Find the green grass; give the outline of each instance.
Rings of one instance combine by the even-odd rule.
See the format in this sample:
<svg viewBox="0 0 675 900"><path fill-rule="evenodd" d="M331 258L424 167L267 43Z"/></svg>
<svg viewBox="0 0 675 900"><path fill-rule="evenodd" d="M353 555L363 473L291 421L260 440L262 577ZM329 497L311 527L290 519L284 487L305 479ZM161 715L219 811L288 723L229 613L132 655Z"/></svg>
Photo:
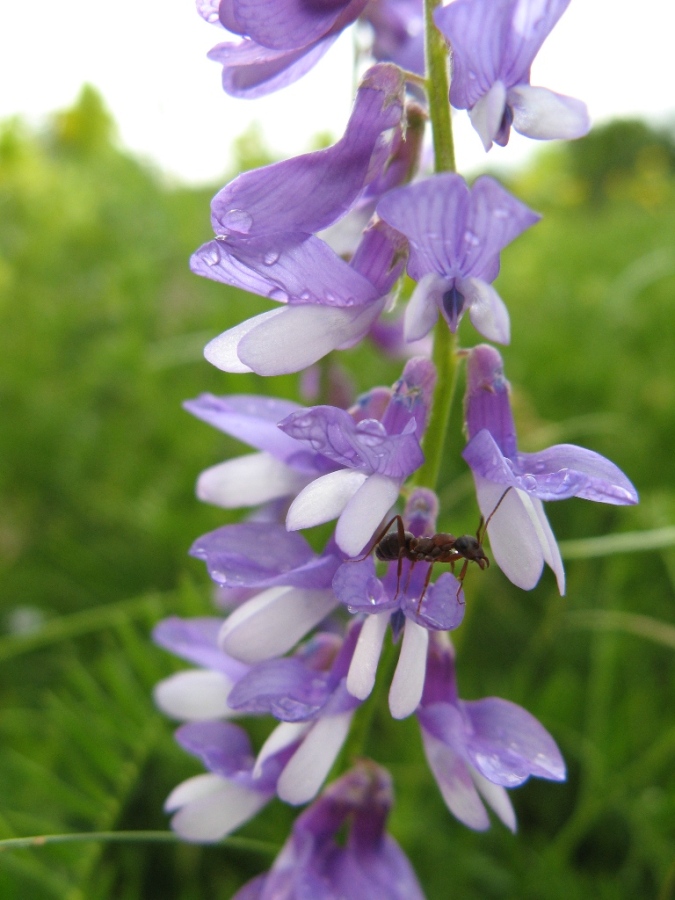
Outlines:
<svg viewBox="0 0 675 900"><path fill-rule="evenodd" d="M209 234L209 191L179 189L115 148L111 125L91 91L79 103L38 136L14 121L0 132L0 507L1 624L0 839L58 833L165 830L162 802L173 786L200 768L171 741L172 725L155 712L149 695L154 682L181 666L149 641L150 628L163 616L209 614L212 592L201 565L186 556L193 538L232 519L231 514L196 503L192 485L200 470L244 449L181 411L180 402L199 393L269 392L298 399L298 377L269 380L221 374L201 360L205 340L267 306L266 302L190 275L187 257ZM394 774L397 797L391 828L410 856L429 899L671 898L675 893L675 726L673 633L675 482L675 372L671 333L675 304L675 181L661 144L648 132L631 157L613 164L598 134L568 151L549 151L511 186L545 218L504 253L498 287L512 314L513 342L504 352L523 449L534 449L556 441L579 442L609 456L629 474L642 494L639 507L624 509L574 501L547 507L555 532L570 548L567 598L558 598L550 572L528 595L510 586L496 568L467 577L467 619L456 636L460 690L467 699L495 694L526 706L556 736L569 765L567 784L532 782L513 794L521 828L515 838L497 823L486 835L469 832L448 815L422 757L416 725L377 714L368 751ZM209 849L161 842L148 833L148 841L96 841L0 850L0 897L7 898L218 900L270 864L269 848L235 841ZM439 527L458 533L475 530L478 514L461 458L460 412L457 408L441 491L443 511ZM359 390L395 379L401 365L366 346L337 356ZM238 836L279 847L288 832L294 811L274 802ZM643 539L607 550L595 537L654 531ZM584 182L584 155L593 162L593 180ZM477 338L465 322L460 337L469 346ZM256 722L254 738L261 741L267 725Z"/></svg>

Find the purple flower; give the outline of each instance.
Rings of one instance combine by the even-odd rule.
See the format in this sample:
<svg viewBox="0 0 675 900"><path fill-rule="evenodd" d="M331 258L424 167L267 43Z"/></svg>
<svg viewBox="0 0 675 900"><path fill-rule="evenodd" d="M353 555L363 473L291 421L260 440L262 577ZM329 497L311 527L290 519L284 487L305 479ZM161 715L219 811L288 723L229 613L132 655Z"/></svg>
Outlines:
<svg viewBox="0 0 675 900"><path fill-rule="evenodd" d="M212 222L217 237L195 252L190 263L195 273L263 295L285 304L285 308L267 312L246 321L211 341L204 352L208 360L225 371L277 374L299 371L334 349L348 347L359 341L385 307L385 298L402 271L405 260L405 246L399 235L380 221L367 229L350 263L344 260L316 235L343 217L359 200L365 189L382 177L392 154L400 153L403 104L403 83L399 70L384 63L368 71L357 93L354 108L344 138L331 148L304 155L240 175L216 195L212 203Z"/></svg>
<svg viewBox="0 0 675 900"><path fill-rule="evenodd" d="M494 348L480 344L468 354L465 414L468 443L462 455L473 472L481 512L487 518L506 489L510 488L488 528L492 553L499 566L513 583L526 590L531 589L539 579L545 561L555 572L560 592L564 593L564 571L558 547L543 509L542 501L565 499L575 497L617 505L631 505L638 502L638 495L633 485L616 465L595 452L570 444L556 445L536 453L518 452L509 396L509 384L504 375L502 358Z"/></svg>
<svg viewBox="0 0 675 900"><path fill-rule="evenodd" d="M363 418L357 421L347 412L333 407L319 406L293 413L278 425L286 434L336 463L339 469L315 480L300 492L289 508L286 524L291 531L314 526L339 517L335 535L337 544L347 555L354 556L361 551L397 498L402 482L422 464L424 458L419 442L424 430L435 379L435 372L431 361L419 358L408 362L383 413L376 418Z"/></svg>
<svg viewBox="0 0 675 900"><path fill-rule="evenodd" d="M421 75L425 74L424 41L424 19L423 0L370 0L361 17L372 26L374 33L372 53L375 59L382 61L392 61L403 69Z"/></svg>
<svg viewBox="0 0 675 900"><path fill-rule="evenodd" d="M283 847L270 872L253 880L236 894L235 900L299 900L310 897L314 900L331 900L348 897L352 900L372 900L377 897L392 900L423 900L423 894L410 864L398 845L385 831L387 817L393 802L391 779L387 772L370 761L363 761L327 788L317 800L296 819L289 839ZM338 839L346 824L350 828L346 843Z"/></svg>
<svg viewBox="0 0 675 900"><path fill-rule="evenodd" d="M218 635L222 626L222 619L210 618L181 619L177 617L171 617L159 623L154 629L153 639L156 643L187 660L197 664L201 668L179 672L159 682L153 692L155 703L167 715L183 721L191 721L232 716L237 713L229 704L228 699L234 685L249 670L248 666L224 653L218 645Z"/></svg>
<svg viewBox="0 0 675 900"><path fill-rule="evenodd" d="M420 339L430 331L440 313L454 333L463 314L467 309L474 327L487 338L507 344L510 338L509 318L505 305L491 285L499 271L499 254L504 247L539 219L538 215L517 200L489 176L480 177L470 189L458 174L444 173L389 192L378 203L377 212L389 224L407 237L410 247L408 272L418 283L405 312L405 336L408 341Z"/></svg>
<svg viewBox="0 0 675 900"><path fill-rule="evenodd" d="M531 776L562 782L566 776L565 764L554 740L538 721L524 709L508 701L492 697L477 701L461 701L457 694L453 649L447 636L437 632L431 638L424 692L418 714L426 757L446 803L451 812L468 827L481 831L490 827L483 800L513 832L516 828L515 814L506 790L521 785Z"/></svg>
<svg viewBox="0 0 675 900"><path fill-rule="evenodd" d="M223 89L235 97L255 98L267 94L294 82L310 70L330 47L342 31L356 20L368 0L334 0L320 3L295 0L198 0L198 11L208 22L221 25L229 31L244 38L240 42L219 44L209 53L209 57L223 65Z"/></svg>
<svg viewBox="0 0 675 900"><path fill-rule="evenodd" d="M275 523L252 522L225 526L201 537L193 544L190 554L206 562L211 577L221 588L260 588L260 592L238 606L223 623L219 637L219 645L229 655L240 661L251 664L285 653L332 612L338 603L331 588L332 578L342 559L331 542L322 555L315 554L301 535L287 532L283 525Z"/></svg>
<svg viewBox="0 0 675 900"><path fill-rule="evenodd" d="M435 23L451 44L453 69L449 100L456 109L467 109L486 150L491 148L493 141L503 146L508 142L511 124L518 133L537 139L571 139L581 137L589 131L590 123L585 105L581 101L530 85L530 67L543 42L569 4L569 0L457 0L435 11Z"/></svg>
<svg viewBox="0 0 675 900"><path fill-rule="evenodd" d="M203 393L196 399L185 402L184 407L191 413L219 430L256 448L259 452L228 460L204 471L199 477L197 484L197 495L200 500L226 508L258 505L293 497L313 479L335 469L336 465L327 458L312 452L279 429L277 423L292 413L302 409L300 405L286 400L254 395L232 395L221 397Z"/></svg>
<svg viewBox="0 0 675 900"><path fill-rule="evenodd" d="M233 779L249 793L256 792L264 803L275 793L287 803L300 804L311 800L320 788L346 739L353 714L360 702L346 691L345 681L361 626L356 622L343 640L335 635L319 634L290 658L266 661L250 668L230 693L231 709L240 715L273 715L282 721L270 734L255 759L239 733L230 723L194 718L178 730L176 736L182 747L199 757L210 772L221 780L197 783L206 785L209 794L226 789L222 779L230 783ZM195 694L194 703L199 707L199 699ZM222 828L222 817L217 820Z"/></svg>
<svg viewBox="0 0 675 900"><path fill-rule="evenodd" d="M390 710L394 718L403 718L413 713L420 702L424 686L429 630L449 630L458 627L463 618L465 608L460 584L453 574L445 571L434 584L426 584L431 567L426 563L411 564L408 560L390 564L383 580L376 578L374 558L370 555L364 560L343 562L333 578L333 589L338 599L352 612L367 615L349 670L346 684L350 693L362 700L371 694L384 638L388 624L396 635L404 628L402 647L389 695ZM434 534L438 504L435 494L427 489L417 489L411 494L403 517L406 529L416 537Z"/></svg>

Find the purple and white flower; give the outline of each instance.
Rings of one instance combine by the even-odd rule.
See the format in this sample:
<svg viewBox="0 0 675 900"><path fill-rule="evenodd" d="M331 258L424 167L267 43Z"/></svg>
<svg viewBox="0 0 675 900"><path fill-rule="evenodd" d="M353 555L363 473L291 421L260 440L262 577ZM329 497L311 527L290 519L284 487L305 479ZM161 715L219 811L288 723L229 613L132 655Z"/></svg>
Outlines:
<svg viewBox="0 0 675 900"><path fill-rule="evenodd" d="M371 693L386 631L389 625L395 638L403 630L402 646L389 695L390 710L394 718L403 719L415 711L422 696L427 665L427 650L430 631L455 629L462 622L465 608L460 582L449 572L443 573L434 584L426 584L431 569L428 563L411 564L407 559L390 563L383 579L377 578L373 556L361 560L344 562L333 578L333 589L338 599L352 612L366 616L351 663L346 684L350 693L362 700ZM416 537L435 533L438 504L435 494L427 489L417 489L410 495L403 518L406 529Z"/></svg>
<svg viewBox="0 0 675 900"><path fill-rule="evenodd" d="M198 398L184 402L184 407L191 413L219 430L252 446L259 452L238 457L218 464L202 472L197 482L197 495L200 500L226 508L251 507L292 498L313 479L336 469L336 464L320 454L312 452L279 429L278 422L302 408L298 403L266 396L246 395L231 395L220 397L210 394L202 394Z"/></svg>
<svg viewBox="0 0 675 900"><path fill-rule="evenodd" d="M367 188L381 179L393 155L399 154L403 124L403 81L399 70L386 63L369 70L360 86L345 136L334 146L242 174L217 194L212 203L212 223L217 236L194 253L191 262L193 272L264 296L284 304L284 308L269 311L244 322L211 341L205 349L206 359L227 372L251 372L268 375L299 371L334 349L349 347L361 339L385 307L387 295L402 272L405 261L405 241L383 222L375 222L367 229L352 259L348 263L316 234L338 221L357 203Z"/></svg>
<svg viewBox="0 0 675 900"><path fill-rule="evenodd" d="M423 76L425 72L424 39L424 17L423 0L369 0L361 18L372 27L374 34L372 54L375 59L382 61L392 61L403 69Z"/></svg>
<svg viewBox="0 0 675 900"><path fill-rule="evenodd" d="M585 135L591 127L585 104L578 100L530 84L530 67L543 42L569 4L569 0L455 0L435 11L434 20L450 44L452 49L453 72L450 90L450 103L457 109L466 109L487 152L494 142L503 146L508 142L511 124L520 134L537 139L573 139Z"/></svg>
<svg viewBox="0 0 675 900"><path fill-rule="evenodd" d="M464 825L477 830L486 830L490 824L484 801L512 831L516 831L516 817L506 789L520 786L531 776L562 782L566 776L565 763L554 740L538 721L524 709L508 701L492 697L477 701L461 701L457 693L453 648L447 635L436 632L431 637L425 686L421 704L417 713L427 760L448 808Z"/></svg>
<svg viewBox="0 0 675 900"><path fill-rule="evenodd" d="M269 872L248 883L235 896L235 900L298 900L310 897L314 900L332 900L348 896L352 900L371 900L376 897L391 900L423 900L423 894L408 860L396 842L385 830L387 818L393 802L391 778L387 772L370 761L362 761L325 790L319 798L296 819L290 836ZM347 824L350 829L346 842L337 839Z"/></svg>
<svg viewBox="0 0 675 900"><path fill-rule="evenodd" d="M313 628L326 618L338 604L331 587L333 577L342 558L331 541L322 554L315 554L302 536L288 531L278 523L250 522L225 526L201 537L193 544L190 554L206 562L210 576L222 589L257 588L261 591L240 604L226 619L219 633L219 645L227 655L248 664L256 663L287 652Z"/></svg>
<svg viewBox="0 0 675 900"><path fill-rule="evenodd" d="M435 371L432 363L424 358L409 360L384 410L379 417L362 418L358 422L346 411L322 405L293 413L278 425L286 434L336 463L338 469L315 480L301 491L290 506L286 522L290 531L311 527L338 518L335 536L338 547L349 556L355 556L365 547L380 522L397 499L401 483L424 462L420 442L424 430L435 379Z"/></svg>
<svg viewBox="0 0 675 900"><path fill-rule="evenodd" d="M475 328L488 339L507 344L511 338L508 312L502 300L491 285L499 271L499 256L501 249L541 218L489 177L480 177L470 189L461 177L453 173L443 173L413 184L390 191L378 203L377 214L408 239L410 250L407 273L418 282L405 312L405 336L408 341L420 339L432 329L440 312L452 332L456 331L462 315L467 311Z"/></svg>
<svg viewBox="0 0 675 900"><path fill-rule="evenodd" d="M473 472L479 506L484 517L488 517L504 493L509 488L488 528L492 553L499 566L513 583L526 590L532 589L539 580L545 561L556 575L560 593L564 593L565 582L564 569L556 541L545 514L542 501L559 500L575 497L616 505L631 505L638 502L637 490L616 465L597 453L571 444L556 445L535 453L521 453L517 448L515 428L509 400L509 384L504 375L502 358L495 348L480 344L468 353L465 416L468 443L462 455Z"/></svg>
<svg viewBox="0 0 675 900"><path fill-rule="evenodd" d="M311 69L332 45L343 30L354 22L365 7L367 0L337 0L327 3L308 3L296 0L198 0L197 7L203 18L241 37L242 41L219 44L210 51L209 58L223 65L222 81L224 90L230 95L245 98L256 98L284 87L300 78Z"/></svg>

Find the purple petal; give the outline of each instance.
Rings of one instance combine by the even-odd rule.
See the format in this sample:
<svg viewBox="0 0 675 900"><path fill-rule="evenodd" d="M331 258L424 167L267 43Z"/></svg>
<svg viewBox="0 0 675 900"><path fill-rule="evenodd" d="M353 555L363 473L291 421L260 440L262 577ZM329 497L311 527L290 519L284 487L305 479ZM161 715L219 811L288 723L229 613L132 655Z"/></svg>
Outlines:
<svg viewBox="0 0 675 900"><path fill-rule="evenodd" d="M291 437L308 445L314 452L318 452L340 465L369 473L376 473L394 478L405 478L421 465L424 458L415 433L387 435L382 423L374 419L366 420L356 423L346 411L327 406L318 406L293 413L279 423L279 428Z"/></svg>
<svg viewBox="0 0 675 900"><path fill-rule="evenodd" d="M192 546L189 554L206 562L210 576L220 585L226 587L268 587L279 585L318 589L329 587L339 562L336 556L316 556L301 535L289 532L280 524L255 522L224 526L199 538Z"/></svg>
<svg viewBox="0 0 675 900"><path fill-rule="evenodd" d="M247 39L237 43L224 43L216 45L208 54L208 58L222 65L222 85L225 92L231 96L240 98L253 99L266 95L282 88L300 79L319 61L337 39L337 34L331 34L311 45L300 49L278 51L263 47L255 42Z"/></svg>
<svg viewBox="0 0 675 900"><path fill-rule="evenodd" d="M218 721L190 722L180 727L175 736L179 744L188 752L198 757L209 771L244 784L250 784L254 758L247 733L241 728L231 723Z"/></svg>
<svg viewBox="0 0 675 900"><path fill-rule="evenodd" d="M374 614L398 607L398 600L394 600L385 590L381 581L375 576L375 564L371 555L362 560L351 560L344 563L338 568L333 580L332 587L339 601L348 607L349 611L354 613L361 612L369 614Z"/></svg>
<svg viewBox="0 0 675 900"><path fill-rule="evenodd" d="M472 439L483 429L488 429L504 456L512 459L517 452L516 433L510 403L510 386L504 375L502 358L496 349L487 345L480 345L469 351L467 366L467 384L465 400L465 422L468 438Z"/></svg>
<svg viewBox="0 0 675 900"><path fill-rule="evenodd" d="M156 643L183 658L200 666L222 672L233 681L238 680L249 668L243 664L231 658L221 650L217 643L218 635L223 623L221 618L200 618L182 619L178 617L170 617L158 623L153 631L153 639Z"/></svg>
<svg viewBox="0 0 675 900"><path fill-rule="evenodd" d="M462 823L475 830L487 830L490 826L489 818L477 791L466 764L454 750L428 732L421 721L423 744L426 757L430 768L448 808Z"/></svg>
<svg viewBox="0 0 675 900"><path fill-rule="evenodd" d="M455 2L436 11L434 18L437 25L452 45L453 61L453 76L450 94L451 105L459 109L471 109L498 79L508 88L515 84L528 83L530 66L544 40L566 8L570 0L548 0L544 3L534 0L455 0Z"/></svg>
<svg viewBox="0 0 675 900"><path fill-rule="evenodd" d="M184 403L184 408L197 417L223 432L259 450L267 452L280 461L292 464L296 468L310 472L316 472L311 456L305 453L295 440L289 438L278 428L277 423L292 413L303 408L291 401L264 396L248 395L231 395L220 397L206 393Z"/></svg>
<svg viewBox="0 0 675 900"><path fill-rule="evenodd" d="M566 776L565 764L553 738L533 716L521 707L508 701L497 698L488 698L481 700L460 703L471 723L471 730L467 732L466 751L472 763L480 773L490 781L508 787L514 787L525 781L530 775L557 781L564 780Z"/></svg>
<svg viewBox="0 0 675 900"><path fill-rule="evenodd" d="M389 435L402 434L408 431L411 421L415 421L415 433L419 441L422 439L426 426L428 414L432 403L433 393L436 382L436 371L432 362L426 357L414 357L407 362L401 376L394 385L391 399L384 412L381 421Z"/></svg>
<svg viewBox="0 0 675 900"><path fill-rule="evenodd" d="M254 237L268 234L277 240L286 233L315 233L331 224L347 212L363 188L367 178L372 154L376 143L382 132L399 124L401 118L403 79L396 67L384 63L369 69L359 87L354 106L344 137L334 146L243 173L218 193L212 202L212 218L214 229L219 234ZM268 248L279 249L274 242Z"/></svg>
<svg viewBox="0 0 675 900"><path fill-rule="evenodd" d="M310 670L295 658L266 661L257 665L235 686L235 690L230 693L228 702L232 708L251 714L270 714L283 721L296 722L314 718L328 698L327 674Z"/></svg>
<svg viewBox="0 0 675 900"><path fill-rule="evenodd" d="M406 591L406 600L404 608L406 615L426 628L435 631L444 631L453 630L461 624L465 611L464 595L460 583L452 573L444 572L433 585L429 585L420 605L419 600L419 592L412 600L408 599L410 591Z"/></svg>
<svg viewBox="0 0 675 900"><path fill-rule="evenodd" d="M359 15L367 0L343 0L326 4L322 3L308 3L301 0L246 0L232 5L233 15L227 17L237 23L237 33L244 34L266 47L284 50L302 48L324 36L334 25L339 17L342 21L340 27L345 27ZM344 22L346 9L349 8L349 18Z"/></svg>
<svg viewBox="0 0 675 900"><path fill-rule="evenodd" d="M543 500L554 500L577 496L589 500L617 505L631 505L638 502L637 492L632 484L620 469L606 458L590 450L570 444L560 444L536 453L518 453L514 461L514 469L519 477L519 486Z"/></svg>

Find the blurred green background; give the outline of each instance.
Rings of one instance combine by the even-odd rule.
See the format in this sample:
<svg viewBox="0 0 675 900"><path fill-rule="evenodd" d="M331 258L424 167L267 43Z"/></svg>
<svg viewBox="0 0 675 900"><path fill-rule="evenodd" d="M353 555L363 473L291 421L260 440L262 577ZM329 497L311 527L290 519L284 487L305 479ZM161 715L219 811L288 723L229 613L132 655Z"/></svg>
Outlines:
<svg viewBox="0 0 675 900"><path fill-rule="evenodd" d="M167 829L162 801L176 783L202 769L172 742L173 725L152 708L151 685L183 666L149 641L152 625L163 616L211 614L211 587L202 566L185 555L193 538L233 518L194 500L194 480L201 470L245 448L182 412L180 402L199 393L268 392L299 399L299 379L225 375L202 361L201 349L210 337L268 307L267 302L190 275L188 255L211 235L208 201L216 189L181 188L118 149L111 121L95 91L86 88L74 108L56 116L39 132L13 120L0 128L0 570L3 585L0 612L0 839L36 834ZM578 442L612 458L635 481L642 503L632 510L574 500L546 507L567 559L568 595L560 599L549 571L531 594L512 588L496 567L467 579L467 619L455 636L461 694L467 700L495 694L526 706L557 738L570 769L563 785L534 781L512 794L520 822L516 837L497 823L486 835L470 832L449 816L424 762L415 723L378 716L369 753L392 770L398 797L390 829L408 852L429 899L675 897L675 550L675 361L675 141L639 122L616 122L573 144L542 149L528 170L506 178L509 187L545 217L504 253L497 288L511 310L513 342L504 352L523 450L561 441ZM205 848L169 843L92 841L19 850L0 847L0 898L221 900L272 861L266 850L235 840ZM438 529L473 532L479 515L459 454L461 416L456 408ZM396 379L402 363L383 360L371 345L338 355L358 391ZM294 812L275 802L239 833L280 847ZM249 168L268 159L254 134L237 144L238 168ZM268 723L255 723L254 740L261 741ZM477 339L466 323L461 336L468 345Z"/></svg>

